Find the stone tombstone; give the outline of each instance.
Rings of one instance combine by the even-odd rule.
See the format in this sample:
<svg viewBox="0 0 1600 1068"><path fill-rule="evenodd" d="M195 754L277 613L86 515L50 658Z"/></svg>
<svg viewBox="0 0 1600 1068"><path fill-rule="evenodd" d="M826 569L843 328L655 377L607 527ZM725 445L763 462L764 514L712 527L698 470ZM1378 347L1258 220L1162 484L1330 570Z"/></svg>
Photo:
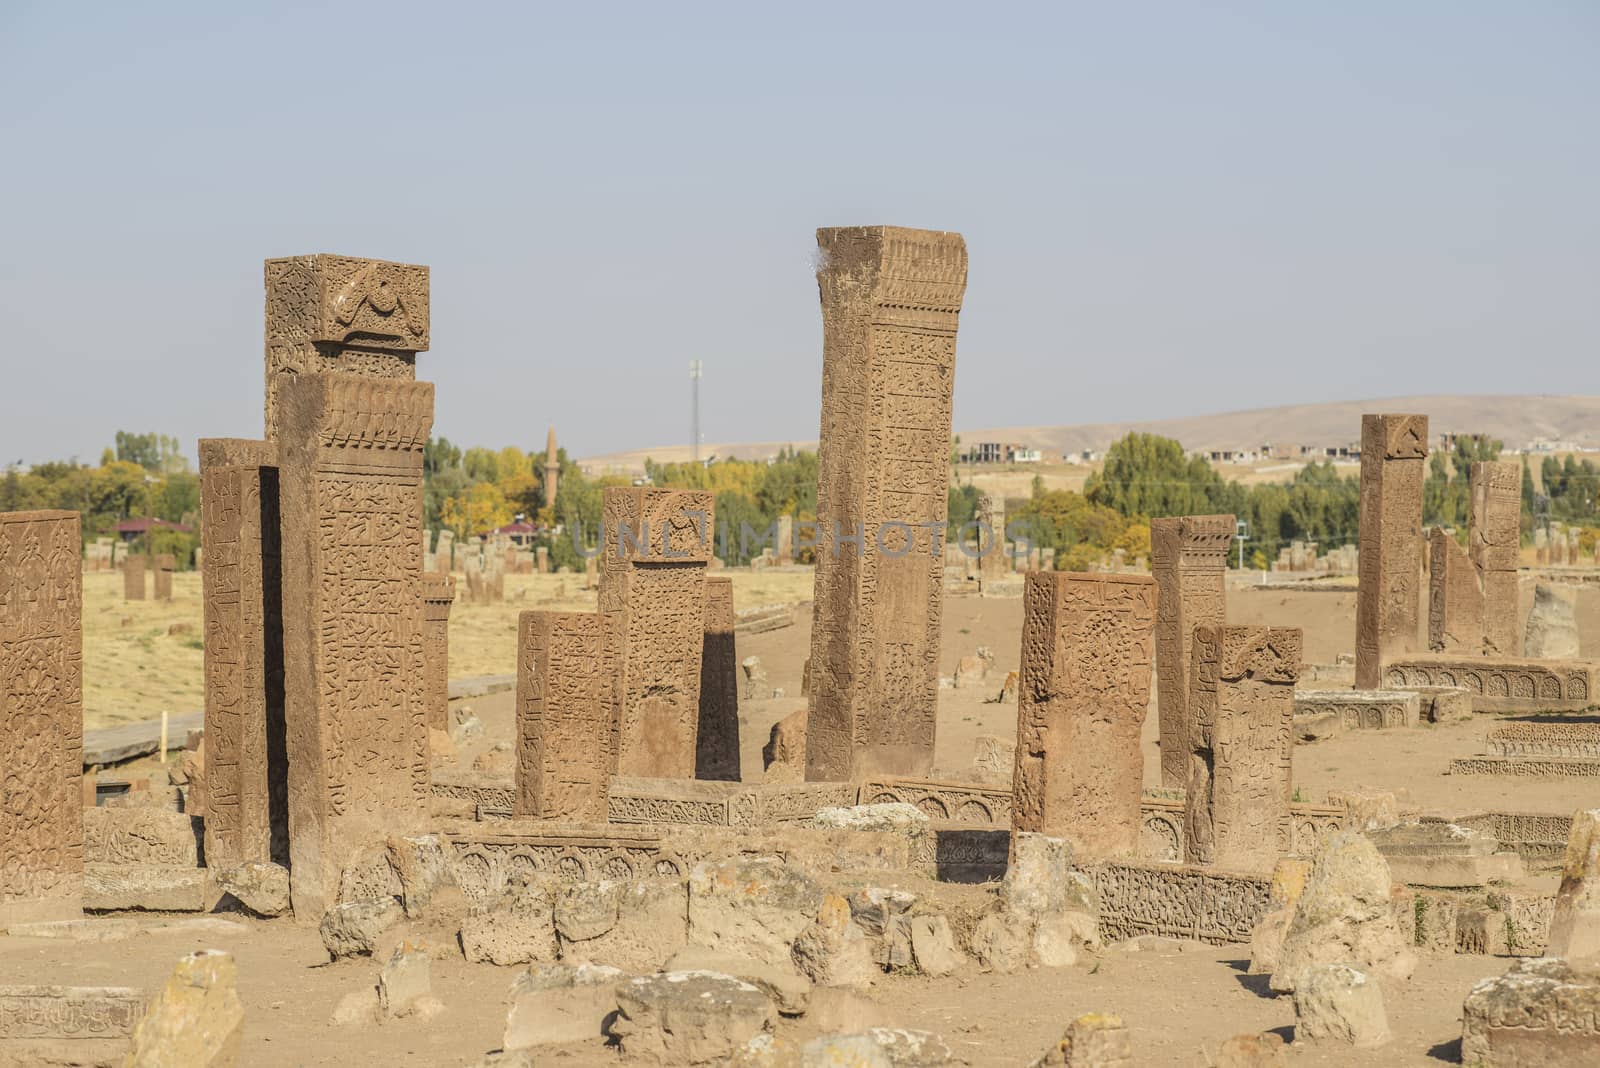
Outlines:
<svg viewBox="0 0 1600 1068"><path fill-rule="evenodd" d="M434 555L434 569L443 573L450 573L456 570L453 561L454 532L446 528L439 531Z"/></svg>
<svg viewBox="0 0 1600 1068"><path fill-rule="evenodd" d="M124 579L124 600L135 601L142 601L146 599L146 557L142 554L129 554L126 558L123 569Z"/></svg>
<svg viewBox="0 0 1600 1068"><path fill-rule="evenodd" d="M1189 774L1189 719L1186 711L1192 634L1197 626L1221 626L1225 618L1225 577L1227 552L1236 530L1234 515L1226 514L1152 519L1150 523L1154 577L1158 592L1156 635L1157 692L1162 784L1171 788L1187 784Z"/></svg>
<svg viewBox="0 0 1600 1068"><path fill-rule="evenodd" d="M620 635L604 613L528 611L519 616L516 706L517 754L514 812L517 816L580 822L607 822L609 783L614 758L612 725L619 682Z"/></svg>
<svg viewBox="0 0 1600 1068"><path fill-rule="evenodd" d="M613 749L618 775L693 779L696 767L706 590L705 580L715 526L713 495L708 492L639 487L607 487L603 492L603 550L600 557L599 611L610 617L621 639L621 691Z"/></svg>
<svg viewBox="0 0 1600 1068"><path fill-rule="evenodd" d="M423 518L422 459L433 421L433 385L427 383L328 373L297 376L279 385L278 410L284 618L296 622L285 626L286 704L292 901L297 915L314 919L333 903L342 869L356 852L384 835L416 833L429 823L430 790L420 533Z"/></svg>
<svg viewBox="0 0 1600 1068"><path fill-rule="evenodd" d="M1472 464L1469 475L1471 491L1467 549L1479 576L1483 599L1482 649L1486 656L1521 656L1521 635L1518 624L1518 571L1520 564L1521 466L1515 462L1485 461Z"/></svg>
<svg viewBox="0 0 1600 1068"><path fill-rule="evenodd" d="M947 493L956 333L967 277L967 250L960 234L879 226L818 230L820 264L817 274L823 317L824 359L820 431L815 588L810 654L813 664L806 745L807 780L847 780L875 775L924 775L931 770L934 748L944 561L938 536L947 519Z"/></svg>
<svg viewBox="0 0 1600 1068"><path fill-rule="evenodd" d="M265 260L265 437L277 437L277 397L284 381L298 375L334 372L389 379L415 380L415 354L430 347L429 268L327 253Z"/></svg>
<svg viewBox="0 0 1600 1068"><path fill-rule="evenodd" d="M1484 650L1484 595L1479 572L1469 555L1448 531L1436 526L1429 532L1429 586L1428 641L1429 649L1436 652L1481 654Z"/></svg>
<svg viewBox="0 0 1600 1068"><path fill-rule="evenodd" d="M211 562L202 577L205 707L205 850L208 866L219 868L245 862L288 861L287 764L284 705L277 454L272 443L242 439L202 439L199 443L202 541L211 551Z"/></svg>
<svg viewBox="0 0 1600 1068"><path fill-rule="evenodd" d="M549 551L547 547L543 546L538 546L535 550L535 570L540 574L549 573L550 569L549 556Z"/></svg>
<svg viewBox="0 0 1600 1068"><path fill-rule="evenodd" d="M1554 904L1546 955L1575 958L1600 956L1600 809L1579 810L1573 816L1563 860L1562 876Z"/></svg>
<svg viewBox="0 0 1600 1068"><path fill-rule="evenodd" d="M1005 535L1006 520L1005 501L1002 496L980 494L977 506L977 520L979 524L979 574L981 582L998 581L1011 570Z"/></svg>
<svg viewBox="0 0 1600 1068"><path fill-rule="evenodd" d="M176 566L174 554L156 554L153 559L154 572L153 581L153 596L156 601L172 601L172 584L173 576Z"/></svg>
<svg viewBox="0 0 1600 1068"><path fill-rule="evenodd" d="M0 806L0 924L52 920L81 915L83 895L82 688L82 590L80 517L76 512L49 510L0 514L0 764L3 768L5 803Z"/></svg>
<svg viewBox="0 0 1600 1068"><path fill-rule="evenodd" d="M739 667L735 639L735 617L731 577L706 578L704 630L701 660L700 700L696 750L696 779L738 781L742 778L738 712L738 681Z"/></svg>
<svg viewBox="0 0 1600 1068"><path fill-rule="evenodd" d="M794 521L792 516L781 515L776 518L776 561L779 566L785 566L794 564Z"/></svg>
<svg viewBox="0 0 1600 1068"><path fill-rule="evenodd" d="M422 583L424 646L426 673L425 696L429 729L448 730L448 651L449 645L448 624L455 593L455 579L450 575L438 572L424 573Z"/></svg>
<svg viewBox="0 0 1600 1068"><path fill-rule="evenodd" d="M1191 676L1191 758L1185 810L1185 852L1188 863L1211 864L1233 871L1271 871L1279 856L1293 851L1293 825L1291 816L1294 692L1301 658L1302 630L1253 626L1204 626L1195 628Z"/></svg>
<svg viewBox="0 0 1600 1068"><path fill-rule="evenodd" d="M1428 448L1428 418L1423 414L1369 414L1362 417L1359 517L1359 549L1355 686L1361 690L1381 687L1384 659L1415 654L1420 644L1419 623L1422 540L1421 534L1423 486Z"/></svg>
<svg viewBox="0 0 1600 1068"><path fill-rule="evenodd" d="M1149 698L1155 640L1157 586L1150 576L1106 573L1035 572L1026 576L1016 755L1013 785L1013 828L1068 839L1078 857L1100 858L1138 853L1141 824L1142 760L1140 738Z"/></svg>

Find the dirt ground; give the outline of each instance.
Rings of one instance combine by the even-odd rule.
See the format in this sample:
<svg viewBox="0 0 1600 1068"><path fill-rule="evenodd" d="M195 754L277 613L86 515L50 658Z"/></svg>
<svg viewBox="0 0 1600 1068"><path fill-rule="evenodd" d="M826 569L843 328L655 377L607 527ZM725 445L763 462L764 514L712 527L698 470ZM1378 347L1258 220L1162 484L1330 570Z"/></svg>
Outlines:
<svg viewBox="0 0 1600 1068"><path fill-rule="evenodd" d="M338 1026L331 1022L332 1009L346 994L376 983L379 964L367 958L329 964L314 928L247 920L241 936L145 934L123 942L87 944L35 939L0 938L0 983L161 986L177 957L200 948L222 948L235 954L246 1018L242 1064L247 1068L333 1065L462 1066L499 1047L511 983L521 968L465 963L453 946L438 946L431 966L432 992L447 1008L435 1019ZM1132 1030L1138 1065L1206 1066L1223 1040L1237 1033L1273 1030L1292 1038L1294 1016L1291 998L1265 996L1263 978L1244 975L1248 954L1241 946L1189 946L1191 951L1168 955L1111 951L1067 969L1043 969L1007 976L970 972L942 979L886 975L866 993L881 1024L930 1030L943 1036L961 1063L982 1068L1020 1068L1045 1049L1074 1017L1089 1011L1117 1013ZM1290 1063L1297 1066L1426 1066L1455 1061L1462 999L1475 980L1504 972L1510 961L1482 956L1426 957L1408 983L1385 983L1386 1007L1396 1041L1373 1052L1334 1046L1291 1046ZM589 1068L625 1063L599 1042L541 1050L536 1064ZM779 1034L804 1040L815 1032L803 1019L781 1021Z"/></svg>
<svg viewBox="0 0 1600 1068"><path fill-rule="evenodd" d="M445 935L434 949L433 992L447 1007L438 1019L338 1027L330 1019L340 997L376 981L377 962L359 959L329 965L313 928L243 919L242 935L152 933L106 944L0 938L0 983L160 986L182 953L212 945L235 953L247 1013L244 1065L465 1065L500 1045L509 985L520 969L466 964ZM1221 1041L1238 1032L1270 1030L1293 1036L1292 1000L1266 997L1260 979L1243 974L1245 946L1196 947L1173 955L1111 951L1072 968L1003 976L975 972L937 980L886 975L868 992L885 1022L940 1032L964 1063L977 1066L1025 1065L1083 1011L1115 1011L1132 1027L1139 1065L1209 1065ZM1408 731L1360 732L1296 748L1294 774L1305 800L1321 800L1329 790L1365 785L1406 789L1421 811L1447 815L1487 809L1568 812L1600 801L1592 783L1448 776L1449 759L1477 752L1491 716L1467 723ZM86 575L86 717L95 725L149 714L148 709L199 707L199 634L167 635L171 622L198 622L198 581L180 574L172 604L121 602L120 576ZM936 764L941 774L968 777L976 736L1014 732L1016 707L995 701L1006 670L1018 665L1022 599L949 596L945 603L941 672L952 676L958 659L984 645L993 651L996 666L980 687L941 690ZM1291 1065L1430 1065L1455 1060L1462 998L1475 980L1506 971L1508 959L1455 956L1425 959L1410 983L1386 985L1386 1004L1396 1041L1378 1051L1292 1046ZM452 675L510 672L516 613L530 607L590 607L594 601L575 576L509 576L505 605L458 605L452 616ZM1307 662L1328 664L1354 647L1354 593L1242 588L1229 592L1230 621L1302 626ZM783 698L742 704L740 715L745 778L760 779L760 749L776 719L802 706L801 674L809 643L809 613L802 607L789 628L738 638L738 656L759 655ZM800 571L733 572L736 607L809 599L812 574ZM503 693L464 702L486 724L484 738L462 749L454 765L465 768L488 745L512 738L512 696ZM584 1068L617 1063L616 1054L598 1043L543 1052L537 1062ZM1600 589L1584 588L1578 605L1585 654L1600 655ZM1147 782L1159 766L1153 705L1145 727ZM1553 890L1553 872L1531 874L1528 885ZM782 1032L805 1039L807 1024L785 1021Z"/></svg>

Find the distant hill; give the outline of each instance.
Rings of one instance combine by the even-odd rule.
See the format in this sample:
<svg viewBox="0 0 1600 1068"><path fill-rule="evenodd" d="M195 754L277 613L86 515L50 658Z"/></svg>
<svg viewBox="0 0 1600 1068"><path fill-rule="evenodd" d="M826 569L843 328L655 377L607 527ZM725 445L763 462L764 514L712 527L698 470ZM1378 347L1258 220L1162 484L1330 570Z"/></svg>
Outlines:
<svg viewBox="0 0 1600 1068"><path fill-rule="evenodd" d="M1580 449L1600 450L1600 396L1548 395L1428 395L1305 404L1157 420L1063 426L1023 426L956 429L965 442L995 441L1020 443L1052 453L1102 449L1132 430L1174 437L1190 450L1253 448L1266 443L1326 446L1358 442L1363 412L1419 412L1429 414L1432 436L1445 432L1482 433L1502 440L1508 449L1519 449L1535 441L1568 442ZM642 472L645 458L667 463L690 459L689 447L676 445L594 456L580 461L593 472ZM703 444L702 457L765 459L785 447L815 449L816 440Z"/></svg>
<svg viewBox="0 0 1600 1068"><path fill-rule="evenodd" d="M1600 397L1564 395L1425 395L1296 405L1147 421L1066 426L1031 426L961 430L963 441L1013 441L1052 452L1100 450L1132 430L1176 438L1190 451L1256 447L1266 443L1327 446L1358 442L1362 413L1385 412L1417 412L1429 415L1431 436L1446 432L1482 433L1501 440L1508 449L1519 449L1534 441L1570 442L1585 449L1600 449Z"/></svg>

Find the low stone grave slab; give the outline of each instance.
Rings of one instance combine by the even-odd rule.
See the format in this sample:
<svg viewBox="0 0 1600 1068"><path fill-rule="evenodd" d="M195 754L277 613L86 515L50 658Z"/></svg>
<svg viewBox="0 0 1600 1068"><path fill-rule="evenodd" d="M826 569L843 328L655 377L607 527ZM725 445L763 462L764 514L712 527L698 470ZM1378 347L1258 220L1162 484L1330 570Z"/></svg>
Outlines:
<svg viewBox="0 0 1600 1068"><path fill-rule="evenodd" d="M32 986L0 986L0 1064L89 1064L119 1062L127 1050L134 1028L145 1012L147 998L143 991L122 987Z"/></svg>
<svg viewBox="0 0 1600 1068"><path fill-rule="evenodd" d="M1335 716L1344 730L1414 727L1419 724L1422 699L1418 692L1407 690L1296 690L1294 698L1294 716L1299 717L1326 715Z"/></svg>
<svg viewBox="0 0 1600 1068"><path fill-rule="evenodd" d="M1445 822L1471 828L1492 836L1500 842L1502 849L1514 850L1528 866L1559 866L1562 861L1570 832L1572 819L1570 814L1522 813L1518 812L1481 812L1448 817L1422 816L1420 822L1425 823Z"/></svg>
<svg viewBox="0 0 1600 1068"><path fill-rule="evenodd" d="M1270 877L1195 866L1124 862L1101 864L1079 868L1093 879L1100 906L1099 932L1107 944L1145 935L1201 941L1213 944L1249 943L1252 931L1270 911Z"/></svg>
<svg viewBox="0 0 1600 1068"><path fill-rule="evenodd" d="M1386 663L1383 678L1386 688L1399 689L1411 686L1449 686L1469 690L1475 712L1505 712L1584 709L1594 702L1600 674L1600 661L1434 656L1419 656Z"/></svg>
<svg viewBox="0 0 1600 1068"><path fill-rule="evenodd" d="M1416 886L1453 888L1483 886L1493 882L1513 882L1525 876L1521 858L1514 852L1501 852L1498 840L1482 831L1451 823L1419 823L1368 831L1367 835L1387 861L1393 880Z"/></svg>
<svg viewBox="0 0 1600 1068"><path fill-rule="evenodd" d="M1570 778L1600 777L1600 759L1554 759L1488 756L1476 756L1452 759L1448 773L1455 775L1491 775L1525 777Z"/></svg>
<svg viewBox="0 0 1600 1068"><path fill-rule="evenodd" d="M1487 755L1505 757L1532 757L1562 759L1574 758L1585 759L1600 758L1600 723L1515 723L1489 731L1484 740Z"/></svg>
<svg viewBox="0 0 1600 1068"><path fill-rule="evenodd" d="M827 871L903 871L932 876L934 860L932 850L922 855L908 836L878 832L787 827L782 829L677 827L669 825L638 826L554 824L522 819L453 825L443 830L454 854L452 867L458 883L471 900L483 900L501 891L513 878L533 874L552 875L570 882L684 877L701 860L741 856L776 856L798 866Z"/></svg>

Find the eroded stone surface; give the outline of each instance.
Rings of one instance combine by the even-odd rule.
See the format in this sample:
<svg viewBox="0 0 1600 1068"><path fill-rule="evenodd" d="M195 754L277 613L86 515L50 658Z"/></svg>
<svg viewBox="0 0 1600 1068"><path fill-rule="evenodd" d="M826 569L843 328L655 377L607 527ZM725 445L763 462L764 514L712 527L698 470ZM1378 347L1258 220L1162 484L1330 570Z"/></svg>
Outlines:
<svg viewBox="0 0 1600 1068"><path fill-rule="evenodd" d="M1302 974L1294 991L1295 1023L1295 1041L1328 1040L1347 1043L1359 1048L1368 1048L1386 1044L1391 1038L1381 990L1376 980L1349 964L1335 963L1315 966Z"/></svg>
<svg viewBox="0 0 1600 1068"><path fill-rule="evenodd" d="M925 775L932 768L944 561L932 534L945 523L956 334L968 269L964 240L956 233L875 226L818 230L818 283L824 322L824 382L818 465L817 538L811 657L810 716L806 744L806 779L843 782L871 775Z"/></svg>
<svg viewBox="0 0 1600 1068"><path fill-rule="evenodd" d="M1391 902L1391 877L1382 856L1366 837L1354 831L1338 831L1326 838L1314 858L1313 866L1290 923L1270 983L1272 989L1283 992L1295 990L1301 976L1315 966L1348 962L1368 971L1402 979L1409 977L1417 960L1397 924Z"/></svg>
<svg viewBox="0 0 1600 1068"><path fill-rule="evenodd" d="M1600 808L1574 814L1564 859L1561 883L1557 893L1547 950L1548 955L1575 958L1600 955Z"/></svg>
<svg viewBox="0 0 1600 1068"><path fill-rule="evenodd" d="M535 963L518 976L510 986L510 1003L502 1045L508 1051L545 1045L592 1040L602 1036L617 1011L616 985L626 977L620 969L596 964Z"/></svg>
<svg viewBox="0 0 1600 1068"><path fill-rule="evenodd" d="M236 968L232 955L222 951L206 950L183 957L134 1030L132 1049L125 1064L130 1068L231 1068L238 1064L245 1012L236 990Z"/></svg>
<svg viewBox="0 0 1600 1068"><path fill-rule="evenodd" d="M1553 957L1519 960L1504 975L1481 980L1469 991L1463 1006L1462 1063L1493 1068L1578 1068L1594 1064L1600 1043L1600 975L1593 963L1577 964Z"/></svg>
<svg viewBox="0 0 1600 1068"><path fill-rule="evenodd" d="M823 902L823 890L806 874L774 857L754 857L699 864L690 875L688 909L690 941L710 949L777 965L787 964L795 938L811 924Z"/></svg>
<svg viewBox="0 0 1600 1068"><path fill-rule="evenodd" d="M610 1024L610 1033L619 1039L624 1055L674 1065L724 1064L737 1049L771 1025L776 1012L770 999L757 987L725 975L708 972L673 972L622 981L615 988L619 1016Z"/></svg>

